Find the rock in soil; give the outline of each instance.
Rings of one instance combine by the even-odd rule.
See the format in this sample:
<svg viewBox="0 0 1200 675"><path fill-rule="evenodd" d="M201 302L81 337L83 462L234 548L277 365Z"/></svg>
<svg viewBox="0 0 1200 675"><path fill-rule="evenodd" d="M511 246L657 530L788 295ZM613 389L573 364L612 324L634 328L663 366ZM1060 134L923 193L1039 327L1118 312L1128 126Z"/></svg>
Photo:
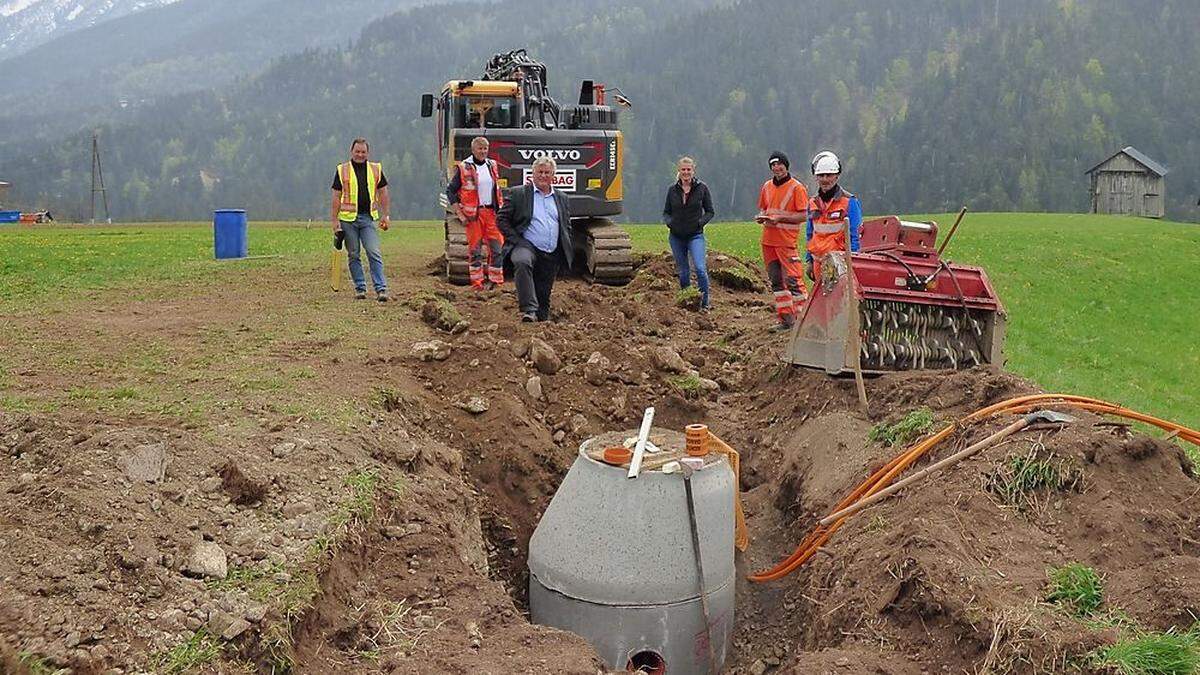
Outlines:
<svg viewBox="0 0 1200 675"><path fill-rule="evenodd" d="M472 414L481 414L489 410L489 405L487 399L477 395L473 395L467 398L456 400L454 405Z"/></svg>
<svg viewBox="0 0 1200 675"><path fill-rule="evenodd" d="M553 375L561 368L562 362L560 358L552 347L542 340L537 338L530 339L529 357L538 371L547 375Z"/></svg>
<svg viewBox="0 0 1200 675"><path fill-rule="evenodd" d="M452 350L451 345L440 340L425 341L417 342L411 346L410 353L415 357L422 361L443 361L449 358Z"/></svg>
<svg viewBox="0 0 1200 675"><path fill-rule="evenodd" d="M541 400L543 397L543 390L541 378L537 376L532 376L526 381L525 389L529 396L535 400Z"/></svg>
<svg viewBox="0 0 1200 675"><path fill-rule="evenodd" d="M669 347L656 347L651 353L650 360L656 369L672 373L680 374L688 372L690 368L677 351Z"/></svg>
<svg viewBox="0 0 1200 675"><path fill-rule="evenodd" d="M285 505L281 510L282 515L286 518L291 519L312 512L314 508L312 502L305 500L299 500Z"/></svg>
<svg viewBox="0 0 1200 675"><path fill-rule="evenodd" d="M121 459L120 467L129 481L136 483L143 482L160 482L164 479L167 461L167 448L165 442L137 446Z"/></svg>
<svg viewBox="0 0 1200 675"><path fill-rule="evenodd" d="M185 573L195 577L222 579L227 577L227 555L220 545L207 541L199 541L193 547L184 568Z"/></svg>
<svg viewBox="0 0 1200 675"><path fill-rule="evenodd" d="M584 367L584 375L586 381L595 386L600 386L607 382L608 374L611 368L611 364L610 360L599 352L593 352L590 356Z"/></svg>

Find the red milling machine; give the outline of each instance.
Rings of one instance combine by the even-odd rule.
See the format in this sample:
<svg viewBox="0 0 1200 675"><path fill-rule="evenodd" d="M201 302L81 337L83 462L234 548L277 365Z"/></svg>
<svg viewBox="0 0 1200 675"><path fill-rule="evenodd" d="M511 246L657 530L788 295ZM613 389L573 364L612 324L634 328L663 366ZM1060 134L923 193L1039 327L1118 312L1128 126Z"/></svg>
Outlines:
<svg viewBox="0 0 1200 675"><path fill-rule="evenodd" d="M937 223L906 222L891 216L862 222L859 251L851 254L848 266L845 252L830 253L823 259L820 274L803 314L791 333L783 357L786 362L824 370L830 374L853 372L857 365L865 373L930 369L957 369L987 364L1002 365L1006 314L983 268L943 261L936 245Z"/></svg>

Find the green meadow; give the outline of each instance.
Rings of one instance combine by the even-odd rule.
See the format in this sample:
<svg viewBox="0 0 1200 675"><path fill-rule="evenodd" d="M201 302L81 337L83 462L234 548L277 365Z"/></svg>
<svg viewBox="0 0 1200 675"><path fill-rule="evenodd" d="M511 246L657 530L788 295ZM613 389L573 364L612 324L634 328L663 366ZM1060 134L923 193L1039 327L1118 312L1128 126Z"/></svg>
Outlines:
<svg viewBox="0 0 1200 675"><path fill-rule="evenodd" d="M249 259L214 261L212 226L204 223L148 223L135 225L39 227L0 227L0 314L33 312L48 302L61 302L76 294L119 287L136 292L139 287L156 284L188 282L192 284L219 283L224 269L248 266L288 270L310 267L331 249L331 233L324 223L308 225L291 223L252 223L249 232ZM391 250L425 247L432 253L441 243L441 228L431 223L409 222L392 228L384 237L385 246Z"/></svg>
<svg viewBox="0 0 1200 675"><path fill-rule="evenodd" d="M1071 214L968 214L946 253L949 260L985 267L1009 314L1006 350L1009 368L1049 390L1095 396L1195 427L1200 426L1200 246L1200 226L1143 219ZM182 294L221 284L227 270L253 265L292 284L320 276L331 242L324 224L251 224L249 260L213 261L211 225L193 224L0 228L0 317L67 310L98 292L118 289L135 296L146 287L177 287ZM396 223L383 237L385 257L422 265L420 256L435 256L441 248L441 224L429 222ZM758 229L753 223L713 223L707 230L710 248L754 259L758 257ZM630 225L637 251L666 251L666 229L656 225ZM939 221L947 231L953 215L933 214L906 218Z"/></svg>

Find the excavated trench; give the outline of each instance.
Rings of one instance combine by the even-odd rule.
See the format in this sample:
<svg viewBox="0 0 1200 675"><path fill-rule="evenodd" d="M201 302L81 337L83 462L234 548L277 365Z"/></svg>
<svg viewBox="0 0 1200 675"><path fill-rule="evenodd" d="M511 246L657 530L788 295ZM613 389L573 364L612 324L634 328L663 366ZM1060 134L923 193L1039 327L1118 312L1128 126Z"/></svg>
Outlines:
<svg viewBox="0 0 1200 675"><path fill-rule="evenodd" d="M803 629L825 610L815 604L796 605L790 598L795 594L775 585L750 584L744 577L758 567L786 554L790 535L803 520L804 474L793 467L780 477L778 457L768 451L804 430L763 427L753 422L764 401L752 396L730 404L701 406L673 395L653 402L657 412L656 422L681 428L689 423L705 423L728 430L725 434L738 448L743 458L741 488L758 544L750 554L737 554L735 645L725 665L729 672L750 672L764 664L768 670L794 662L795 653L816 651L841 643L826 633ZM527 564L529 540L551 498L574 460L577 443L555 451L556 462L542 464L544 471L531 474L501 471L497 475L487 461L466 462L473 482L482 499L480 509L491 577L501 582L525 620L529 618L529 576ZM838 416L837 433L845 437L865 438L870 423L854 423ZM853 400L852 383L832 382L837 399ZM761 631L761 623L791 627L782 641L778 631ZM504 486L505 496L497 500L488 499L498 481ZM602 430L625 430L634 435L630 423L616 423ZM808 375L791 376L784 374L779 378L788 382L807 379ZM784 523L787 530L761 532ZM819 453L824 449L816 441L811 447ZM804 588L810 587L814 581L805 579ZM786 427L796 427L797 418Z"/></svg>
<svg viewBox="0 0 1200 675"><path fill-rule="evenodd" d="M1095 568L1106 578L1106 604L1146 630L1186 629L1200 608L1200 521L1186 507L1199 491L1190 465L1176 443L1146 437L1083 412L1073 426L1030 430L855 517L802 568L778 581L751 584L744 576L774 566L851 489L900 450L867 440L872 426L927 406L941 425L1014 395L1036 392L1032 384L993 368L888 375L868 381L869 411L859 411L853 381L778 365L776 337L761 330L770 309L752 293L720 291L714 314L698 314L672 305L673 290L651 274L620 290L567 283L557 288L555 322L529 327L513 322L505 296L444 293L474 328L444 338L459 354L446 360L403 363L396 376L411 379L408 420L441 459L414 471L410 496L390 499L373 524L322 580L322 601L298 624L296 656L306 670L361 666L364 653L379 651L384 672L472 671L595 672L595 655L580 637L528 624L528 544L534 529L586 437L635 427L648 405L657 408L656 426L678 429L703 422L742 453L741 491L753 544L739 557L734 642L726 672L1021 672L1089 668L1089 654L1117 636L1085 624L1046 601L1047 569L1077 561ZM1036 459L1082 477L1069 487L1034 487L1027 502L1007 503L993 485L1015 458ZM999 429L1003 420L990 420L956 433L929 457L940 458ZM486 399L486 412L467 412L463 403L470 394ZM712 392L696 386L687 369L717 384ZM405 611L401 632L386 618ZM406 646L378 648L389 634ZM394 536L417 524L420 533Z"/></svg>
<svg viewBox="0 0 1200 675"><path fill-rule="evenodd" d="M1200 570L1196 537L1200 521L1179 506L1197 493L1190 465L1176 445L1138 435L1083 412L1075 426L1031 431L854 519L809 564L780 581L758 584L743 577L781 561L820 517L860 480L898 451L866 440L874 422L894 420L920 405L932 405L939 420L949 421L1004 398L1035 391L1020 379L986 368L950 374L899 375L872 381L872 415L857 412L852 382L801 371L778 373L763 367L761 380L747 393L706 407L702 415L690 408L674 422L704 422L720 432L743 453L742 494L754 543L745 555L739 554L734 647L726 664L731 672L765 672L795 668L799 671L922 672L930 667L1004 672L1086 666L1089 654L1113 636L1095 632L1045 602L1046 569L1077 561L1096 567L1115 580L1113 607L1139 606L1139 624L1160 629L1190 627L1190 613L1200 609L1200 581L1175 573L1168 582L1185 593L1181 599L1159 594L1146 603L1139 584L1157 585L1139 568L1144 561L1165 556L1186 570ZM471 473L481 495L492 575L503 582L518 609L527 617L528 538L573 455L573 443L541 475L508 478L507 489L533 498L528 509L486 499L494 474L486 470ZM1077 485L1036 489L1028 506L1005 504L988 485L1015 458L1029 457L1067 468L1083 477ZM959 434L945 443L940 458L999 429L996 420ZM1099 543L1089 533L1098 528L1128 544ZM671 410L670 401L652 401L658 410Z"/></svg>

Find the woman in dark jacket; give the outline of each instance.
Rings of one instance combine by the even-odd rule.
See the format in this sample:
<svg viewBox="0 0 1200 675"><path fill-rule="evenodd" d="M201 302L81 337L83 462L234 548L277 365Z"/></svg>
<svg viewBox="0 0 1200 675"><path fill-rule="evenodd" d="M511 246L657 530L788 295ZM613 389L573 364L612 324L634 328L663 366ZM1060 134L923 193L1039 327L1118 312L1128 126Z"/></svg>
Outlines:
<svg viewBox="0 0 1200 675"><path fill-rule="evenodd" d="M710 309L709 284L706 262L706 242L703 231L704 227L715 215L710 193L706 184L695 178L695 161L689 157L682 157L677 164L677 182L668 188L662 219L669 229L669 242L675 262L681 289L690 287L690 266L695 268L698 286L702 300L702 309ZM689 255L692 261L689 267Z"/></svg>

